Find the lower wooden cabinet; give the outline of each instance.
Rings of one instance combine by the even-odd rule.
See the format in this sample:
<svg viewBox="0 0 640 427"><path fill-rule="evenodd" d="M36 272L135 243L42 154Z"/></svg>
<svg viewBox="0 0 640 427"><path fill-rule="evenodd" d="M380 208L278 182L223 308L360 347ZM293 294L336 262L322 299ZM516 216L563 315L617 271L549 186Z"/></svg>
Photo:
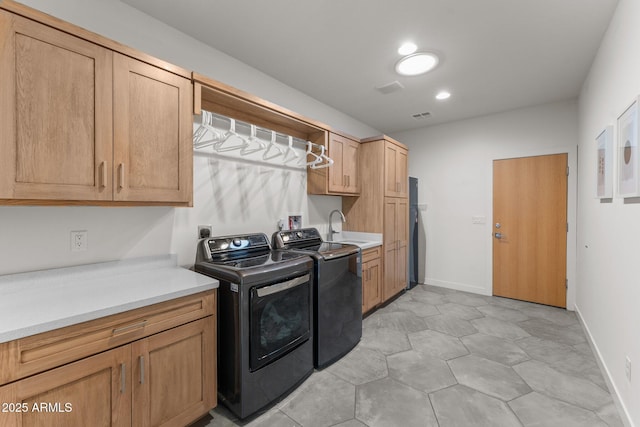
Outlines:
<svg viewBox="0 0 640 427"><path fill-rule="evenodd" d="M212 316L163 333L158 334L132 344L133 418L133 426L139 427L156 426L185 426L194 420L194 414L201 416L215 405L215 366L211 364L215 361L215 324Z"/></svg>
<svg viewBox="0 0 640 427"><path fill-rule="evenodd" d="M382 301L382 294L381 283L382 273L381 250L380 246L375 248L367 249L362 252L362 310L363 314L378 306Z"/></svg>
<svg viewBox="0 0 640 427"><path fill-rule="evenodd" d="M216 405L216 317L214 313L201 318L64 365L0 386L0 427L47 426L83 427L89 425L93 427L110 426L118 427L185 426L201 417ZM188 318L191 306L199 299L186 297L173 309L165 303L158 306L165 320L171 322L179 312ZM158 309L143 310L150 316L158 313ZM200 298L204 304L211 305L206 296ZM44 335L43 344L48 341Z"/></svg>
<svg viewBox="0 0 640 427"><path fill-rule="evenodd" d="M131 346L128 345L115 349L0 387L0 426L36 426L40 427L71 426L117 427L131 426Z"/></svg>

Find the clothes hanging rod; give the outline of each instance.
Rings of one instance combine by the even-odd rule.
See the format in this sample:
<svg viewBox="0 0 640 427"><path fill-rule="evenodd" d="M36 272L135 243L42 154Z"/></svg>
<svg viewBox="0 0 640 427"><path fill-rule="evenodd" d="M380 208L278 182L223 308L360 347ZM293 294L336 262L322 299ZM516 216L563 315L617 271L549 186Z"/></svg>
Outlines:
<svg viewBox="0 0 640 427"><path fill-rule="evenodd" d="M194 132L193 138L194 148L198 149L212 146L215 152L239 151L242 156L255 153L259 151L264 151L262 157L264 161L271 160L282 156L283 163L288 163L295 159L300 166L305 166L315 169L330 167L335 162L325 152L326 148L322 145L317 144L295 137L226 116L221 114L208 111L203 109L201 126ZM229 121L229 129L226 133L222 134L214 127L214 119ZM238 124L249 128L250 134L248 138L237 133L236 128ZM294 148L294 143L304 146L306 150L302 158ZM269 142L258 136L258 131L271 135ZM287 144L284 150L277 143L284 144L277 139L286 139ZM205 139L210 132L212 139Z"/></svg>

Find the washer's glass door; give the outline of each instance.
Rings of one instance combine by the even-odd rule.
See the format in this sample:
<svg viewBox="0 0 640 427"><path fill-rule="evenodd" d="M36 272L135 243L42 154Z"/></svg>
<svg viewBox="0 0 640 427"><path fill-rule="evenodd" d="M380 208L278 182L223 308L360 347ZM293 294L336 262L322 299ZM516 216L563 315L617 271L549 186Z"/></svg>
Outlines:
<svg viewBox="0 0 640 427"><path fill-rule="evenodd" d="M309 339L311 335L311 287L310 274L294 278L273 284L251 288L250 295L250 371L255 371L284 355Z"/></svg>

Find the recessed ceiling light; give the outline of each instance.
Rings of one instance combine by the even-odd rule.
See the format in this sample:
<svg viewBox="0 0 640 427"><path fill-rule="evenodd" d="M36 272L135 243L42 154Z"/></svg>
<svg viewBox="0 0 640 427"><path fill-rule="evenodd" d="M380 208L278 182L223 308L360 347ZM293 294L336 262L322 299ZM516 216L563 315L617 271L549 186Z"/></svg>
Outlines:
<svg viewBox="0 0 640 427"><path fill-rule="evenodd" d="M412 54L417 51L417 47L414 43L410 42L406 42L402 44L398 50L398 54L403 55L408 55Z"/></svg>
<svg viewBox="0 0 640 427"><path fill-rule="evenodd" d="M437 66L439 59L434 53L423 52L406 56L396 63L395 70L400 74L406 76L414 76L426 73L430 71Z"/></svg>
<svg viewBox="0 0 640 427"><path fill-rule="evenodd" d="M441 91L434 97L438 100L445 100L449 98L450 98L451 95L452 94L447 91Z"/></svg>

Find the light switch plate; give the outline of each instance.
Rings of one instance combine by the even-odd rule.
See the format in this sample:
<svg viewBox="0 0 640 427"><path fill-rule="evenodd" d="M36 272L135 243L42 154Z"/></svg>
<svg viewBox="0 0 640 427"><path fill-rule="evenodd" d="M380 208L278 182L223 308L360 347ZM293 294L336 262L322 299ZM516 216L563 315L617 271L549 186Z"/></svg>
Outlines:
<svg viewBox="0 0 640 427"><path fill-rule="evenodd" d="M485 224L486 222L486 217L484 216L472 216L472 223L475 224Z"/></svg>

